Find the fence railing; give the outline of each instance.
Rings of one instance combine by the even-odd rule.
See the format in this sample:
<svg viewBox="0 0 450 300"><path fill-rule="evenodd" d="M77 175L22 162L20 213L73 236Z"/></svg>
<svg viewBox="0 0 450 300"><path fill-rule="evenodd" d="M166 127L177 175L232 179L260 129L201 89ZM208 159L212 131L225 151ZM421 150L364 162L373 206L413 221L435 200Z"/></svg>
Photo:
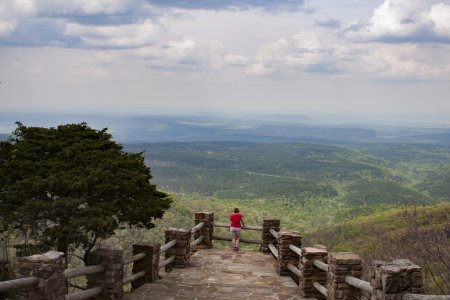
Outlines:
<svg viewBox="0 0 450 300"><path fill-rule="evenodd" d="M374 263L368 273L367 281L361 278L363 274L362 265L362 259L357 255L351 252L329 253L323 245L315 245L311 247L301 247L301 237L299 233L294 231L282 231L269 228L268 235L272 240L265 239L268 244L267 252L271 253L277 262L277 272L281 275L288 275L300 286L300 295L305 298L330 299L370 299L374 300L389 299L416 300L450 300L450 295L422 295L422 279L421 268L408 260L402 259L391 262L384 262L378 261Z"/></svg>
<svg viewBox="0 0 450 300"><path fill-rule="evenodd" d="M38 284L39 282L39 278L32 276L33 277L22 278L0 282L0 293L3 293L19 289L32 287Z"/></svg>
<svg viewBox="0 0 450 300"><path fill-rule="evenodd" d="M230 228L228 224L214 223L214 212L200 212L195 214L195 225L189 230L171 228L165 231L165 244L145 243L133 245L133 256L123 260L123 251L104 249L97 249L88 255L87 266L73 269L64 270L64 258L62 253L52 251L42 255L36 255L19 259L19 271L23 278L0 282L0 293L19 289L19 297L32 300L49 298L70 300L103 298L120 299L123 292L123 286L130 283L133 290L146 283L156 282L159 278L159 271L163 269L168 272L177 267L188 267L191 254L200 244L207 248L212 247L212 240L231 241L231 237L221 237L213 235L214 227ZM281 231L279 219L265 218L262 226L246 226L242 229L261 231L261 239L240 239L241 242L261 245L261 250L272 254L276 260L277 272L281 275L291 276L299 286L300 295L305 298L349 299L357 298L362 294L368 299L376 300L387 299L418 300L450 300L450 296L422 295L422 279L421 268L407 260L399 260L392 262L374 262L368 273L367 281L362 279L362 259L357 255L349 252L329 253L324 246L302 247L302 237L297 231ZM66 280L86 275L88 289L67 294ZM124 276L124 266L132 264L132 274ZM38 265L39 272L34 271Z"/></svg>
<svg viewBox="0 0 450 300"><path fill-rule="evenodd" d="M260 239L255 239L241 238L239 239L240 243L256 244L260 245L264 242ZM262 231L264 227L260 226L247 225L240 228L243 230L247 230ZM212 240L228 241L232 241L232 237L228 236L225 237L221 236L212 235ZM212 223L213 227L231 228L229 224L221 223Z"/></svg>
<svg viewBox="0 0 450 300"><path fill-rule="evenodd" d="M155 282L159 277L159 271L164 268L169 271L173 268L177 258L178 248L186 246L182 236L178 236L179 232L192 234L199 233L205 225L204 221L199 223L189 231L173 229L166 230L166 240L175 230L175 238L169 239L167 243L163 245L148 243L133 245L133 252L137 252L131 257L123 260L123 251L104 249L98 249L92 252L88 259L89 265L77 268L64 270L64 258L62 253L53 251L40 255L36 255L19 259L19 272L24 274L23 278L0 282L0 293L9 292L18 290L21 297L27 299L33 299L54 298L70 300L93 299L100 295L113 295L111 299L115 299L123 293L123 286L131 283L133 288L137 288L146 282ZM76 278L81 276L86 276L87 282L87 289L68 294L66 283L68 279ZM188 242L188 248L189 252L204 241L204 236L200 235L192 242ZM124 267L132 264L132 274L124 276ZM25 274L35 274L33 267L38 265L41 271L34 276L25 276ZM160 255L166 255L165 259L160 259ZM47 272L42 272L43 268Z"/></svg>

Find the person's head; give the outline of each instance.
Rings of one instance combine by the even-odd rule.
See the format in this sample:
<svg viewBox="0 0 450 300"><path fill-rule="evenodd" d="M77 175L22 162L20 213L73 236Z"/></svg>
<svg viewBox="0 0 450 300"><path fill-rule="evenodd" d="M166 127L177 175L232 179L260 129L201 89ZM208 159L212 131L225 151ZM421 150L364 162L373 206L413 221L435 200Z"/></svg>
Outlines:
<svg viewBox="0 0 450 300"><path fill-rule="evenodd" d="M234 213L239 213L240 212L239 208L234 208Z"/></svg>

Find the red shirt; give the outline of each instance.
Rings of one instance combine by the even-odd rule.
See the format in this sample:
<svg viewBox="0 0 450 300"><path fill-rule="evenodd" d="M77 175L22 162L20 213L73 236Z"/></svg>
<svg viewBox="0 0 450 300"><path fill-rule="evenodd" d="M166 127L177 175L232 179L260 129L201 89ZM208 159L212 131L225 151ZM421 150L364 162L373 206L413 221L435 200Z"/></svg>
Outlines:
<svg viewBox="0 0 450 300"><path fill-rule="evenodd" d="M240 213L232 213L230 216L230 220L231 222L230 227L237 228L241 228L241 224L240 222L242 218L242 214Z"/></svg>

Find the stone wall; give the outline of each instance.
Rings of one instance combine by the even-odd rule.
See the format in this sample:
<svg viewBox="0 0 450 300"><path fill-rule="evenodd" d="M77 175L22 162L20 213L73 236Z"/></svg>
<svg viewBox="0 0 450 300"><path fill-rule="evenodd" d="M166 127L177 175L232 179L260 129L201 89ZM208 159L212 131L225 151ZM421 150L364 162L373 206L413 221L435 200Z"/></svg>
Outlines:
<svg viewBox="0 0 450 300"><path fill-rule="evenodd" d="M263 220L262 242L262 244L260 248L261 251L268 252L270 251L269 246L271 243L275 245L276 246L278 242L276 238L270 233L270 229L274 229L276 232L280 231L280 220L278 219L271 218L265 217Z"/></svg>
<svg viewBox="0 0 450 300"><path fill-rule="evenodd" d="M65 283L65 278L62 273L64 272L65 268L64 254L60 252L51 251L41 255L36 255L18 258L18 264L20 277L29 277L33 276L39 278L39 283L32 288L22 289L19 292L19 299L39 300L43 299L56 300L64 300L67 290Z"/></svg>
<svg viewBox="0 0 450 300"><path fill-rule="evenodd" d="M204 225L201 229L194 233L194 239L196 239L201 236L203 236L203 241L199 244L208 247L206 248L210 248L213 246L212 242L213 230L214 216L214 212L198 212L196 213L195 214L195 221L194 219L195 225L196 225L202 222L204 223Z"/></svg>
<svg viewBox="0 0 450 300"><path fill-rule="evenodd" d="M288 263L298 267L299 261L299 256L288 247L291 245L301 248L301 240L302 238L299 232L295 231L280 231L278 241L278 252L279 258L278 256L277 272L281 275L288 275L294 278L294 282L298 282L298 276L292 273L287 267Z"/></svg>
<svg viewBox="0 0 450 300"><path fill-rule="evenodd" d="M324 296L314 288L313 283L316 282L324 286L326 285L327 279L327 273L317 268L313 263L314 260L318 260L327 263L328 254L326 249L313 247L303 247L302 250L302 257L300 261L300 269L303 275L299 278L299 282L300 292L301 296L305 298L311 298L324 299Z"/></svg>
<svg viewBox="0 0 450 300"><path fill-rule="evenodd" d="M124 275L123 256L123 251L119 250L114 250L99 248L90 253L88 257L88 265L101 265L104 267L105 271L101 273L86 275L88 289L95 287L102 286L104 291L100 295L96 296L96 299L101 300L106 300L121 299L123 295L123 284L122 284Z"/></svg>
<svg viewBox="0 0 450 300"><path fill-rule="evenodd" d="M374 289L371 296L371 300L394 300L401 299L403 295L407 293L418 294L423 293L423 284L421 267L412 263L412 262L406 259L399 259L392 262L378 261L374 261L370 270L369 271L369 277L371 285Z"/></svg>
<svg viewBox="0 0 450 300"><path fill-rule="evenodd" d="M169 258L173 255L175 255L175 259L174 262L166 266L166 271L168 272L175 268L186 268L189 264L191 252L190 250L191 236L191 232L188 230L171 228L165 232L165 238L166 244L174 239L178 242L170 249L165 252L165 259Z"/></svg>
<svg viewBox="0 0 450 300"><path fill-rule="evenodd" d="M357 299L357 292L360 292L345 282L345 276L349 275L359 279L362 274L362 259L357 255L350 252L342 252L340 253L329 253L328 259L329 269L327 275L327 285L328 295L327 299L331 300L352 299Z"/></svg>

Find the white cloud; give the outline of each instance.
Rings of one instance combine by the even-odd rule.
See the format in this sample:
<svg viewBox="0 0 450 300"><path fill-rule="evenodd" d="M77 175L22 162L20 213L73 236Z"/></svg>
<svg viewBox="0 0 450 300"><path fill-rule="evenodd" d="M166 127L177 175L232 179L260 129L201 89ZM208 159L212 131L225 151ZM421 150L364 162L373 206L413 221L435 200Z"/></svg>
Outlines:
<svg viewBox="0 0 450 300"><path fill-rule="evenodd" d="M75 0L74 6L79 9L85 14L89 15L104 14L110 15L124 12L128 9L127 1L117 0L94 0L96 1L88 0Z"/></svg>
<svg viewBox="0 0 450 300"><path fill-rule="evenodd" d="M232 66L243 66L247 65L248 61L249 61L248 58L242 55L232 54L228 54L225 58L225 63Z"/></svg>
<svg viewBox="0 0 450 300"><path fill-rule="evenodd" d="M449 23L450 17L450 6L442 3L434 5L429 0L422 1L400 0L385 0L374 12L370 20L366 23L359 21L354 22L349 25L345 31L345 35L352 40L363 42L379 41L384 42L431 42L450 43L450 27Z"/></svg>
<svg viewBox="0 0 450 300"><path fill-rule="evenodd" d="M13 0L10 7L11 11L9 12L15 15L26 16L28 16L35 15L37 11L36 3L32 0Z"/></svg>
<svg viewBox="0 0 450 300"><path fill-rule="evenodd" d="M93 1L87 0L66 0L62 1L58 0L13 0L17 2L21 1L29 3L28 6L33 6L35 13L39 16L63 16L68 17L73 16L114 15L124 13L130 10L130 8L139 3L145 4L145 2L139 0L135 1L117 0L97 0ZM21 6L21 11L25 11L27 7L24 2Z"/></svg>
<svg viewBox="0 0 450 300"><path fill-rule="evenodd" d="M367 49L358 62L358 69L353 72L359 71L364 74L380 78L388 78L425 80L446 78L450 73L450 65L448 57L443 56L443 62L435 62L432 57L427 57L426 53L429 51L429 47L421 47L411 44L407 44L395 45L387 44L385 45L378 45ZM446 47L448 52L450 47Z"/></svg>
<svg viewBox="0 0 450 300"><path fill-rule="evenodd" d="M273 69L270 68L264 65L264 63L256 63L248 66L245 70L247 74L254 76L264 76L268 75L273 72Z"/></svg>
<svg viewBox="0 0 450 300"><path fill-rule="evenodd" d="M426 17L429 21L433 23L434 27L433 27L436 34L447 37L450 37L450 5L446 5L442 3L437 5L433 5L430 10Z"/></svg>
<svg viewBox="0 0 450 300"><path fill-rule="evenodd" d="M166 68L172 70L183 70L195 67L198 70L218 70L222 68L224 61L222 53L221 44L216 41L203 41L190 38L182 38L178 40L170 40L166 42L159 43L151 46L143 47L134 50L130 53L139 58L147 61L148 66L156 68Z"/></svg>
<svg viewBox="0 0 450 300"><path fill-rule="evenodd" d="M251 67L247 69L247 73L251 75L266 75L276 72L297 72L302 70L308 72L315 72L336 73L340 68L338 65L340 61L346 59L349 51L345 47L334 42L326 37L322 37L316 33L311 31L302 31L288 38L284 38L261 47Z"/></svg>
<svg viewBox="0 0 450 300"><path fill-rule="evenodd" d="M84 25L76 23L67 23L64 35L80 38L84 45L98 47L115 47L119 48L124 47L137 47L147 45L154 43L158 29L149 19L135 24L99 26L89 25Z"/></svg>
<svg viewBox="0 0 450 300"><path fill-rule="evenodd" d="M0 37L7 37L11 35L11 34L15 29L17 25L16 21L12 20L0 20Z"/></svg>
<svg viewBox="0 0 450 300"><path fill-rule="evenodd" d="M34 16L36 13L36 8L35 4L33 0L13 0L11 1L0 1L0 38L3 37L3 38L8 37L15 31L22 18Z"/></svg>

